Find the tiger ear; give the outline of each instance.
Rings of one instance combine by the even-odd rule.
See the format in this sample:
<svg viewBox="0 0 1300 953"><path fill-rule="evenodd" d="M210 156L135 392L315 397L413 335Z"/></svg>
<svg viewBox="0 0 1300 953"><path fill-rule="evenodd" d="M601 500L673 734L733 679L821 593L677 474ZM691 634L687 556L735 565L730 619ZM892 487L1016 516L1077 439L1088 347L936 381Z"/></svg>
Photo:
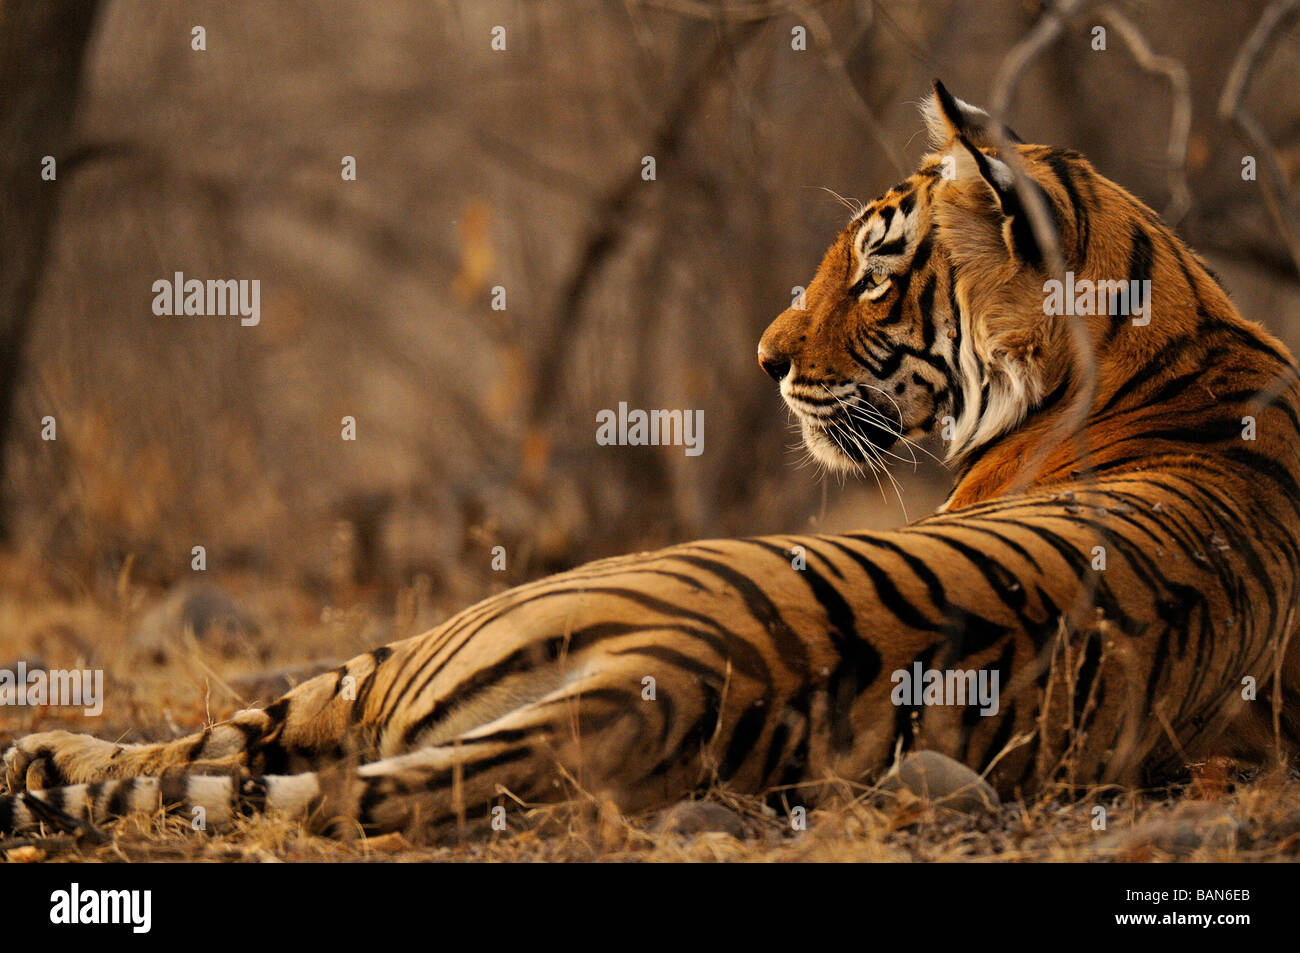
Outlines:
<svg viewBox="0 0 1300 953"><path fill-rule="evenodd" d="M931 95L922 105L922 114L928 130L931 148L938 149L945 147L958 137L963 136L977 147L988 147L994 144L989 134L992 121L988 113L981 109L954 97L939 80L935 78ZM1018 143L1023 141L1007 128L1006 133L1010 141Z"/></svg>
<svg viewBox="0 0 1300 953"><path fill-rule="evenodd" d="M1002 236L1008 252L1015 258L1032 267L1041 266L1045 257L1036 239L1027 213L1016 189L1014 172L1003 160L982 151L961 132L942 162L954 171L953 178L959 181L979 182L990 191L1002 218ZM1053 207L1045 191L1033 180L1029 179L1030 188L1036 189L1050 212Z"/></svg>
<svg viewBox="0 0 1300 953"><path fill-rule="evenodd" d="M943 151L942 174L944 178L979 183L990 191L1001 214L1002 237L1008 252L1015 258L1033 267L1042 265L1043 256L1016 189L1014 173L1004 161L983 151L996 145L990 132L993 122L988 113L951 95L941 81L935 79L932 95L922 107L932 146ZM1023 141L1009 129L1003 129L1007 138L1014 144ZM1031 187L1037 188L1046 202L1046 193L1030 179Z"/></svg>

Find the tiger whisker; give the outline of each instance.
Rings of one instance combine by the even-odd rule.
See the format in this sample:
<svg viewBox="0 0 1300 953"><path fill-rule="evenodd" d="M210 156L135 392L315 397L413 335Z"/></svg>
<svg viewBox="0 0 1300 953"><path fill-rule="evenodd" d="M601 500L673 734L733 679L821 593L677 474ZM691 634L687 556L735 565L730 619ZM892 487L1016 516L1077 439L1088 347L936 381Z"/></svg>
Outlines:
<svg viewBox="0 0 1300 953"><path fill-rule="evenodd" d="M901 456L889 450L883 450L872 445L871 449L879 459L881 454L885 454L902 463L911 463L914 469L919 464L911 447L913 443L903 435L899 426L890 420L876 408L864 402L860 405L848 403L823 385L824 389L835 399L851 418L857 412L859 419L879 426L897 438L903 441L905 446L909 446L910 459Z"/></svg>

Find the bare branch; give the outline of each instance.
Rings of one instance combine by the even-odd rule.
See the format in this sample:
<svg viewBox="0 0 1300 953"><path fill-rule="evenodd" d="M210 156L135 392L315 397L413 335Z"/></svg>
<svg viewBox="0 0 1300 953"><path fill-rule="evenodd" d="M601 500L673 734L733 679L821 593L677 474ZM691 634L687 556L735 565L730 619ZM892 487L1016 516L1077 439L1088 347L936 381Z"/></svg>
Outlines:
<svg viewBox="0 0 1300 953"><path fill-rule="evenodd" d="M742 23L763 21L789 12L789 3L785 0L751 0L747 2L705 2L701 0L639 0L642 6L664 10L686 16L718 22Z"/></svg>
<svg viewBox="0 0 1300 953"><path fill-rule="evenodd" d="M560 289L533 374L530 398L527 402L531 424L539 424L554 408L563 363L581 325L585 302L597 276L620 246L634 217L631 212L643 183L640 164L636 163L604 196L600 203L595 226L589 234L573 268ZM710 41L710 48L680 87L674 100L665 110L644 151L666 165L678 154L688 129L708 98L709 85L731 55L753 36L754 25L746 24L730 39L715 35Z"/></svg>
<svg viewBox="0 0 1300 953"><path fill-rule="evenodd" d="M1300 9L1300 0L1278 0L1266 10L1240 50L1227 80L1219 105L1219 114L1222 119L1232 122L1242 136L1255 146L1264 174L1260 181L1267 208L1287 247L1298 274L1300 274L1300 241L1287 193L1287 181L1277 157L1277 153L1260 122L1244 108L1243 102L1254 74L1280 36Z"/></svg>
<svg viewBox="0 0 1300 953"><path fill-rule="evenodd" d="M0 273L0 477L4 477L6 452L19 381L56 213L60 181L43 182L39 174L44 157L53 156L63 163L81 86L83 65L98 12L97 3L7 1L0 3L0 73L3 92L0 96L0 140L5 144L0 153L0 234L4 241L5 268ZM6 538L9 527L5 511L0 507L0 539Z"/></svg>
<svg viewBox="0 0 1300 953"><path fill-rule="evenodd" d="M821 52L823 63L836 82L840 97L846 107L863 123L872 139L890 161L899 177L905 176L908 172L882 125L854 84L847 69L844 58L834 43L831 31L824 17L804 0L790 0L789 10L807 22L817 49Z"/></svg>
<svg viewBox="0 0 1300 953"><path fill-rule="evenodd" d="M524 180L574 198L589 200L591 196L591 180L577 172L570 171L547 162L520 145L488 129L476 131L476 139L485 154L499 161L513 170Z"/></svg>
<svg viewBox="0 0 1300 953"><path fill-rule="evenodd" d="M853 83L843 56L835 44L833 33L823 15L805 0L782 0L778 2L724 3L714 4L691 0L642 0L643 5L716 22L757 22L783 15L790 15L805 21L824 66L835 82L838 95L850 112L863 124L872 140L894 167L895 173L901 177L907 174L907 170L885 129Z"/></svg>
<svg viewBox="0 0 1300 953"><path fill-rule="evenodd" d="M1170 198L1163 217L1172 225L1178 223L1191 207L1191 195L1187 177L1187 153L1192 117L1192 104L1188 72L1181 62L1171 57L1155 54L1137 27L1117 7L1109 6L1102 11L1102 17L1110 23L1132 53L1138 65L1146 72L1163 74L1168 78L1174 97L1166 159Z"/></svg>

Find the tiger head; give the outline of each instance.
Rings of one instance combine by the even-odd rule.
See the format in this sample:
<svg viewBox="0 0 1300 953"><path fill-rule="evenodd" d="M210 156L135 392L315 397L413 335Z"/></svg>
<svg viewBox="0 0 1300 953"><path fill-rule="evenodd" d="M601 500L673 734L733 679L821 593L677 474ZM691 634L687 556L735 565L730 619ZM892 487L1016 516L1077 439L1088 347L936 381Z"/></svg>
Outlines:
<svg viewBox="0 0 1300 953"><path fill-rule="evenodd" d="M914 175L862 209L835 240L803 295L768 327L759 343L759 364L776 382L800 425L804 443L816 460L835 470L881 465L897 441L941 435L951 461L1019 426L1025 418L1068 385L1071 348L1063 322L1044 319L1043 256L1015 186L1013 170L997 155L988 114L953 97L938 81L923 110L933 149ZM1065 234L1083 248L1079 223L1059 210L1072 208L1075 176L1093 176L1077 154L1024 145L1008 131L1028 180Z"/></svg>

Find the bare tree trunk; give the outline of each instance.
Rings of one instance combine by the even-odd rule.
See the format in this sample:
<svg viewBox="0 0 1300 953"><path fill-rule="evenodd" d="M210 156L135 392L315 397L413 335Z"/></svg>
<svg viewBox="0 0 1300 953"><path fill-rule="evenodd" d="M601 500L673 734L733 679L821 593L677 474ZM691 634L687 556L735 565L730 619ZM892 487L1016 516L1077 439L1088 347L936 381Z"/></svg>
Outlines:
<svg viewBox="0 0 1300 953"><path fill-rule="evenodd" d="M0 0L0 258L4 261L0 271L0 490L4 483L7 444L13 422L14 400L50 231L55 214L58 178L48 182L41 176L43 156L62 160L80 85L83 62L98 5L97 0ZM9 536L8 512L0 495L0 542Z"/></svg>

